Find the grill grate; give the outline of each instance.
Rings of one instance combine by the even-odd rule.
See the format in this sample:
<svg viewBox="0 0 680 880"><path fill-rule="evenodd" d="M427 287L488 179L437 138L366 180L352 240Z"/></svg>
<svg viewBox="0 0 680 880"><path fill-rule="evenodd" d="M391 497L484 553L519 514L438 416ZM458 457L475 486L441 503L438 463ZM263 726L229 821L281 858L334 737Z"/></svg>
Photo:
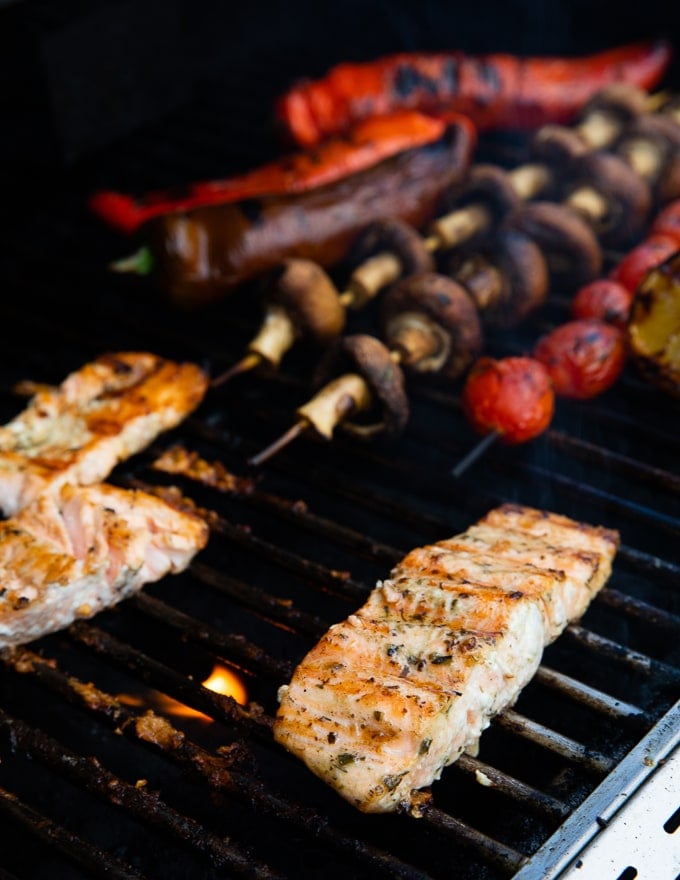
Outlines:
<svg viewBox="0 0 680 880"><path fill-rule="evenodd" d="M361 446L341 437L329 447L303 438L268 465L261 477L246 473L245 459L290 424L291 414L306 396L313 355L294 352L278 377L245 377L211 395L199 412L149 452L118 468L116 482L143 486L176 482L186 494L217 514L209 547L185 574L149 588L120 607L6 657L0 673L0 811L17 844L0 852L0 877L81 877L320 877L477 878L496 880L514 875L602 783L678 698L680 678L677 538L680 533L680 478L675 470L676 440L669 429L678 404L650 390L630 367L620 385L592 404L560 404L554 428L527 448L492 450L457 482L448 473L474 440L462 417L456 389L412 387L413 417L405 436L388 448ZM327 626L356 608L373 584L411 547L461 531L492 506L511 499L621 529L623 542L613 578L584 618L546 651L543 666L514 709L504 712L484 735L479 757L464 757L446 772L418 817L359 815L274 744L270 733L278 686ZM12 328L0 361L0 414L6 421L21 405L9 390L21 378L52 382L106 349L140 348L204 362L216 372L235 360L258 320L258 285L199 315L176 315L150 294L147 283L111 276L102 268L120 252L121 242L86 215L81 197L97 184L125 185L140 189L244 167L248 157L233 141L241 123L216 89L191 109L75 171L68 187L56 187L40 211L27 208L1 246L5 280L4 326ZM227 493L151 469L152 459L175 441L245 478ZM527 350L546 323L565 319L566 299L558 299L511 339L492 338L488 347L500 354ZM250 694L246 708L200 685L216 661L239 671ZM372 325L371 314L353 319L361 329ZM275 150L265 136L260 159ZM263 134L256 114L246 125Z"/></svg>

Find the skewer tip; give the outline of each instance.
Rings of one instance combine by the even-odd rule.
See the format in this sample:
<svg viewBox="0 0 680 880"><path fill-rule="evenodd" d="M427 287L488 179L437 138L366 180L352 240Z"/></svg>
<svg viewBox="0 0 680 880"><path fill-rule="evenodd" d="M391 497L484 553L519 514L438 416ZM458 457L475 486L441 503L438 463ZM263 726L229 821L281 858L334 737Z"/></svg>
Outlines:
<svg viewBox="0 0 680 880"><path fill-rule="evenodd" d="M282 435L257 454L248 459L248 464L254 467L258 467L272 457L302 434L307 427L307 422L303 420L297 422Z"/></svg>
<svg viewBox="0 0 680 880"><path fill-rule="evenodd" d="M239 361L213 379L210 384L213 389L220 387L236 376L254 369L261 364L263 359L261 355L256 352L249 352Z"/></svg>
<svg viewBox="0 0 680 880"><path fill-rule="evenodd" d="M487 451L500 436L500 432L495 430L482 438L458 463L451 471L452 476L457 479L479 458Z"/></svg>

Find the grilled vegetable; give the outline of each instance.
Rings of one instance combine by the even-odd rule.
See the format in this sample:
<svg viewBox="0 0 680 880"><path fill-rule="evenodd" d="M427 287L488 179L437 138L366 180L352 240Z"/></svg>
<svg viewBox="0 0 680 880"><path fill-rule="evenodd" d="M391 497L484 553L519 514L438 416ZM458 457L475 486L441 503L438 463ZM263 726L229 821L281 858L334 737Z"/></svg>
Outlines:
<svg viewBox="0 0 680 880"><path fill-rule="evenodd" d="M464 412L476 431L482 434L497 433L501 441L510 444L523 443L541 434L551 422L554 410L554 394L550 378L544 366L536 360L525 357L513 357L500 360L482 358L474 365L465 382L461 400Z"/></svg>
<svg viewBox="0 0 680 880"><path fill-rule="evenodd" d="M0 578L3 588L0 592L0 648L25 642L66 626L77 618L87 618L136 592L146 583L159 580L165 573L182 571L208 540L208 526L199 517L173 508L162 500L142 492L124 490L103 484L92 487L63 486L58 493L42 495L16 517L0 523Z"/></svg>
<svg viewBox="0 0 680 880"><path fill-rule="evenodd" d="M653 235L660 235L671 238L676 241L680 248L680 199L669 204L659 213L651 227L650 232Z"/></svg>
<svg viewBox="0 0 680 880"><path fill-rule="evenodd" d="M509 55L467 56L461 52L430 54L403 53L366 63L338 65L320 80L300 84L283 96L277 106L277 117L294 141L302 145L311 146L367 117L391 112L401 108L414 108L426 112L455 111L467 114L480 131L501 128L532 128L548 122L565 122L574 118L586 101L602 88L615 82L623 81L649 89L659 81L670 61L671 51L667 42L637 44L606 51L584 58L519 58Z"/></svg>
<svg viewBox="0 0 680 880"><path fill-rule="evenodd" d="M680 250L666 261L649 272L642 283L634 299L628 331L628 339L631 350L639 365L655 384L676 396L680 396Z"/></svg>
<svg viewBox="0 0 680 880"><path fill-rule="evenodd" d="M628 254L614 269L610 274L611 279L619 282L631 292L635 292L648 271L657 266L679 248L676 240L666 235L655 234L648 237Z"/></svg>
<svg viewBox="0 0 680 880"><path fill-rule="evenodd" d="M560 326L540 339L534 349L533 356L544 365L550 375L556 394L570 398L587 399L596 396L612 386L623 369L626 358L625 336L621 330L600 320L590 319L569 322Z"/></svg>
<svg viewBox="0 0 680 880"><path fill-rule="evenodd" d="M475 750L481 734L496 713L512 704L538 668L544 644L553 640L571 620L578 619L609 576L618 541L617 533L528 508L505 504L460 536L412 551L372 593L361 609L332 627L299 664L290 683L279 690L280 706L274 726L274 737L349 802L364 812L385 812L412 806L418 790L430 784L466 750Z"/></svg>
<svg viewBox="0 0 680 880"><path fill-rule="evenodd" d="M90 207L110 225L126 233L132 233L149 220L169 213L184 212L200 207L233 203L265 196L278 196L304 192L324 186L364 170L403 151L425 145L440 137L443 130L443 123L419 113L406 111L389 117L368 119L357 125L348 138L336 138L313 151L294 154L233 178L189 184L182 190L151 192L139 198L119 192L107 191L98 192L90 200Z"/></svg>
<svg viewBox="0 0 680 880"><path fill-rule="evenodd" d="M632 292L619 282L612 279L598 279L579 290L571 304L571 314L576 319L599 319L622 329L627 325L633 298Z"/></svg>
<svg viewBox="0 0 680 880"><path fill-rule="evenodd" d="M124 352L103 356L68 376L58 388L48 388L38 392L24 411L0 430L0 506L7 516L18 512L40 494L58 489L66 483L78 485L95 483L107 476L116 463L143 449L161 432L175 426L201 402L207 388L207 376L194 364L179 364L151 354Z"/></svg>
<svg viewBox="0 0 680 880"><path fill-rule="evenodd" d="M271 270L292 256L313 260L324 266L335 264L346 255L358 232L376 220L394 216L419 226L433 214L441 192L466 172L476 136L470 123L462 116L447 121L427 121L427 137L423 137L421 128L415 144L392 153L386 158L377 150L373 154L376 161L349 175L340 173L325 185L156 216L144 228L158 281L178 305L195 306L217 300L243 282ZM394 126L398 131L405 114L394 119L381 123L391 139Z"/></svg>

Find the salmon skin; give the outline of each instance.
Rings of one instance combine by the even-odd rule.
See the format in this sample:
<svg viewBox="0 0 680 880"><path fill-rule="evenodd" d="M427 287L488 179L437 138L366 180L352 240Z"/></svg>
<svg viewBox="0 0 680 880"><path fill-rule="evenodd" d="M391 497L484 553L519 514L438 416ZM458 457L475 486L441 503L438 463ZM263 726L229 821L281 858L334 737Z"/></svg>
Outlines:
<svg viewBox="0 0 680 880"><path fill-rule="evenodd" d="M274 738L354 806L365 812L386 812L411 807L416 792L438 779L443 769L466 751L475 752L480 736L495 714L512 704L538 668L544 645L555 639L568 623L579 618L609 576L619 537L613 530L581 524L562 516L516 505L506 505L494 510L460 536L412 551L393 569L390 578L378 584L362 607L346 620L333 626L297 667L290 684L279 688L280 704L274 727Z"/></svg>
<svg viewBox="0 0 680 880"><path fill-rule="evenodd" d="M102 484L89 487L64 486L57 492L44 494L29 505L17 516L0 523L0 648L21 644L64 627L79 618L88 618L134 593L146 583L158 580L166 574L183 570L208 540L208 526L200 517L177 509L155 496Z"/></svg>
<svg viewBox="0 0 680 880"><path fill-rule="evenodd" d="M209 384L206 374L196 365L178 363L144 352L124 352L103 355L67 377L59 387L40 390L22 413L0 430L0 508L8 517L15 514L44 492L57 490L66 483L89 485L106 478L116 464L147 446L161 432L175 426L201 402Z"/></svg>

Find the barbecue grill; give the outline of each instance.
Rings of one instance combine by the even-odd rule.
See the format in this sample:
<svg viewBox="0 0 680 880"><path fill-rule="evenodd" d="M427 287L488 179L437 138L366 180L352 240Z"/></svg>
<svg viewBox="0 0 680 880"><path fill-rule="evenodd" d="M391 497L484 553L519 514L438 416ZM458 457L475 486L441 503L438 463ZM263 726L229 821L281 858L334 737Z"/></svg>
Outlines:
<svg viewBox="0 0 680 880"><path fill-rule="evenodd" d="M128 486L174 485L213 515L211 542L186 573L153 585L117 608L18 650L0 662L0 878L271 878L534 879L560 875L631 880L636 876L671 880L680 874L678 781L672 758L679 734L680 657L678 403L654 389L629 365L617 386L592 403L560 402L551 430L527 446L491 449L456 481L449 472L476 440L458 407L460 388L411 382L412 419L404 436L387 444L365 444L339 435L331 444L301 438L256 473L245 460L290 425L293 411L307 398L314 355L297 349L277 375L249 375L211 393L196 414L148 451L119 466L111 481ZM546 651L537 677L483 735L478 757L465 756L446 771L416 815L365 816L355 811L272 741L277 689L328 625L347 616L408 549L462 531L493 506L512 500L621 530L622 542L612 578L585 616ZM177 110L56 170L34 169L36 186L13 205L13 221L0 242L4 342L0 366L0 415L4 423L23 406L13 389L22 378L52 383L106 350L140 349L203 363L215 374L234 362L257 326L263 281L247 285L226 302L189 314L172 310L145 279L122 278L105 270L130 245L95 222L84 207L87 194L104 184L138 191L234 172L281 150L267 115L274 94L306 63L313 74L341 58L291 57L282 51L223 60ZM162 473L151 466L174 443L221 463L238 479L221 487ZM499 356L527 352L540 332L566 318L569 291L554 291L545 309L511 335L495 333L486 347ZM247 688L245 705L202 685L216 663L234 672ZM487 137L479 155L509 164L521 160L527 145L519 137ZM373 313L351 318L356 329L372 329ZM638 827L645 830L634 850L630 842Z"/></svg>

